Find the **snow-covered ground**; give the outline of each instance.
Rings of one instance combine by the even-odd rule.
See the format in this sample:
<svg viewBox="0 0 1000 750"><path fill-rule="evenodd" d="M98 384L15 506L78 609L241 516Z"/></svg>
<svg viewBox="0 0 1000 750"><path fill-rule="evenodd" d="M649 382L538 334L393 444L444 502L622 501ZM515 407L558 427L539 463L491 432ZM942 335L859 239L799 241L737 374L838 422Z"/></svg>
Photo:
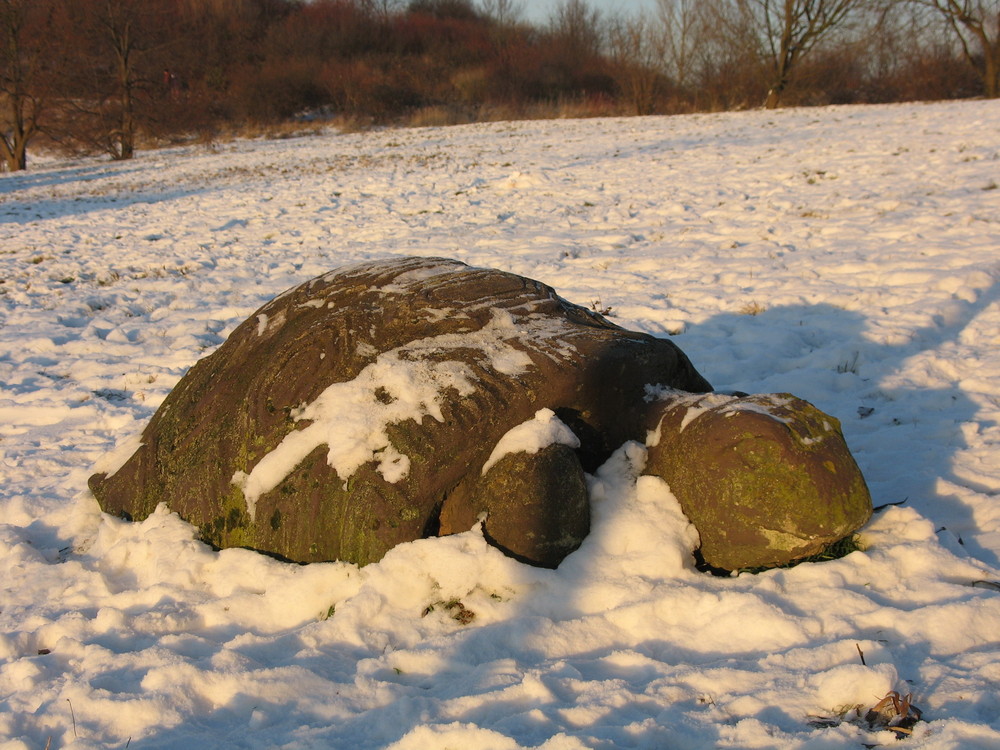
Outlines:
<svg viewBox="0 0 1000 750"><path fill-rule="evenodd" d="M898 742L892 731L871 731L857 716L892 691L911 695L924 717L899 748L998 748L1000 738L1000 101L498 124L218 144L143 153L131 163L41 160L30 173L0 176L0 748L537 748L849 748ZM186 370L264 302L289 287L346 263L401 254L446 256L539 278L573 301L605 311L620 325L674 338L716 388L795 393L839 418L878 505L888 504L861 533L866 549L835 561L728 579L698 573L690 562L691 534L664 484L637 476L644 451L627 445L593 478L594 528L587 542L555 571L526 568L487 546L477 532L401 545L376 565L287 565L246 550L213 551L196 540L194 530L164 510L138 525L103 517L85 487L92 465L118 442L135 435Z"/></svg>

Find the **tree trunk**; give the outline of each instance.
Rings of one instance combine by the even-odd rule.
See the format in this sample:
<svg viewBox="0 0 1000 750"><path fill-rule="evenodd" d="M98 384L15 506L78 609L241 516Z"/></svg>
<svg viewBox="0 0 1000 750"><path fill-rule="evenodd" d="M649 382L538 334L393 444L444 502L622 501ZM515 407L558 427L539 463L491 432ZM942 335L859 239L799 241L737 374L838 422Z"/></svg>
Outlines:
<svg viewBox="0 0 1000 750"><path fill-rule="evenodd" d="M16 166L16 171L22 171L27 169L27 138L19 140L16 144L13 155Z"/></svg>
<svg viewBox="0 0 1000 750"><path fill-rule="evenodd" d="M121 99L121 107L119 141L116 160L127 160L134 158L135 144L135 120L133 108L133 97L130 84L126 83L123 88Z"/></svg>
<svg viewBox="0 0 1000 750"><path fill-rule="evenodd" d="M991 99L1000 97L1000 58L1000 41L991 45L987 36L983 34L981 41L983 49L983 63L984 67L983 76L984 96Z"/></svg>
<svg viewBox="0 0 1000 750"><path fill-rule="evenodd" d="M117 59L118 84L120 95L119 138L116 160L127 160L134 157L135 141L135 121L134 108L135 102L133 52L134 44L131 21L126 19L120 25L112 26L112 40Z"/></svg>
<svg viewBox="0 0 1000 750"><path fill-rule="evenodd" d="M984 96L988 98L997 98L1000 93L998 89L1000 74L1000 66L997 58L1000 51L1000 42L990 40L985 19L975 19L967 17L960 17L959 20L976 39L980 47L982 58L982 77ZM966 56L975 68L975 57L966 49Z"/></svg>
<svg viewBox="0 0 1000 750"><path fill-rule="evenodd" d="M26 150L23 145L19 147L16 140L12 144L4 137L0 137L0 155L3 161L3 169L10 172L25 170L27 168L26 157Z"/></svg>
<svg viewBox="0 0 1000 750"><path fill-rule="evenodd" d="M1000 29L993 25L994 38L990 38L991 28L986 16L988 12L983 6L978 9L979 16L967 6L952 0L936 0L935 7L944 14L959 37L965 58L981 78L984 96L988 98L998 98L1000 94ZM982 57L982 65L981 70L977 57L970 45L966 35L974 39L980 50ZM996 21L1000 24L1000 12Z"/></svg>
<svg viewBox="0 0 1000 750"><path fill-rule="evenodd" d="M17 111L10 135L0 134L0 157L3 161L4 168L10 172L27 170L27 145L37 130L29 119L27 125L22 117L21 109L26 105L21 101L16 103Z"/></svg>
<svg viewBox="0 0 1000 750"><path fill-rule="evenodd" d="M2 168L12 172L27 169L27 145L39 131L39 121L43 98L36 62L44 45L44 29L40 22L40 13L45 13L39 0L15 2L0 2L0 108L6 123L0 124L0 157Z"/></svg>

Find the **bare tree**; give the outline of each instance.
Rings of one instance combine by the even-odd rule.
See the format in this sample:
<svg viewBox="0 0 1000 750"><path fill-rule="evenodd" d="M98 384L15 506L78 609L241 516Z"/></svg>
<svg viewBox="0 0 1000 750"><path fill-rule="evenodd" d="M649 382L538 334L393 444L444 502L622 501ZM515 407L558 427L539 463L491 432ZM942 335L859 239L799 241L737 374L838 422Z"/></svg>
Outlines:
<svg viewBox="0 0 1000 750"><path fill-rule="evenodd" d="M478 11L471 0L410 0L407 9L407 13L418 13L432 16L441 19L474 20L478 18Z"/></svg>
<svg viewBox="0 0 1000 750"><path fill-rule="evenodd" d="M401 11L404 5L403 0L358 0L359 7L365 12L384 22L388 21L394 14Z"/></svg>
<svg viewBox="0 0 1000 750"><path fill-rule="evenodd" d="M635 114L640 115L650 114L654 111L657 87L662 77L661 69L664 56L663 35L659 33L646 15L640 14L634 16L613 18L608 25L608 41L610 54L614 63L615 75L619 88L628 100Z"/></svg>
<svg viewBox="0 0 1000 750"><path fill-rule="evenodd" d="M705 3L697 0L658 0L658 15L663 32L662 45L664 60L668 65L670 73L680 88L686 88L690 83L700 44L704 40L700 38L703 25Z"/></svg>
<svg viewBox="0 0 1000 750"><path fill-rule="evenodd" d="M128 0L106 0L100 19L114 62L113 75L117 97L117 106L112 108L116 121L108 128L110 152L113 158L122 160L131 159L134 155L137 128L135 108L139 83L136 68L137 57L141 54L137 16L137 7Z"/></svg>
<svg viewBox="0 0 1000 750"><path fill-rule="evenodd" d="M549 24L551 32L563 47L566 54L575 60L580 60L600 54L603 46L601 15L600 11L591 7L585 0L562 0L551 15Z"/></svg>
<svg viewBox="0 0 1000 750"><path fill-rule="evenodd" d="M0 167L10 171L24 170L27 166L27 149L29 142L42 131L41 121L46 102L46 86L42 80L44 59L42 54L45 42L46 7L36 0L0 0Z"/></svg>
<svg viewBox="0 0 1000 750"><path fill-rule="evenodd" d="M143 108L144 100L155 87L156 68L148 57L171 22L166 14L169 4L155 0L77 0L67 6L69 17L66 44L72 46L77 64L65 74L66 105L73 110L70 138L86 147L102 150L116 160L130 160L134 155L141 123L150 116Z"/></svg>
<svg viewBox="0 0 1000 750"><path fill-rule="evenodd" d="M516 0L480 0L479 4L483 14L498 26L505 28L515 25L520 22L523 11L523 3Z"/></svg>
<svg viewBox="0 0 1000 750"><path fill-rule="evenodd" d="M931 6L943 14L948 23L960 40L964 56L982 80L984 95L989 98L997 98L1000 94L1000 0L919 0L923 4Z"/></svg>
<svg viewBox="0 0 1000 750"><path fill-rule="evenodd" d="M480 0L479 5L484 16L490 23L489 37L494 49L496 74L492 86L494 95L504 93L510 95L515 88L517 60L525 42L525 34L522 27L523 2L519 0Z"/></svg>
<svg viewBox="0 0 1000 750"><path fill-rule="evenodd" d="M758 55L765 67L767 78L767 94L764 105L768 109L777 107L796 70L805 56L821 41L840 28L854 11L869 4L869 0L721 0L715 3L717 20L728 26L731 35L756 46Z"/></svg>

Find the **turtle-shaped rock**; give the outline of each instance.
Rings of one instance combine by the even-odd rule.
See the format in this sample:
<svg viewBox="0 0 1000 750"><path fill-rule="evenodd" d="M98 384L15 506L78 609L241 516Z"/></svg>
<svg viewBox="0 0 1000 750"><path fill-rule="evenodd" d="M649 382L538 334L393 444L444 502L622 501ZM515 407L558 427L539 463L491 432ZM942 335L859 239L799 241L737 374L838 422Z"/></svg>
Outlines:
<svg viewBox="0 0 1000 750"><path fill-rule="evenodd" d="M698 522L720 523L727 513L697 514L688 509L721 504L737 507L741 555L705 559L720 568L775 564L810 554L854 531L871 515L870 497L835 421L801 401L791 411L814 410L807 436L786 415L773 418L788 434L768 428L759 444L785 443L811 447L801 462L769 468L764 483L748 483L739 467L761 474L752 450L727 464L717 483L685 483L686 467L720 461L709 446L737 422L723 419L671 454L671 435L697 434L687 422L708 410L702 405L683 406L697 393L719 398L673 342L622 329L596 313L561 299L552 288L521 276L438 258L400 258L351 266L314 279L275 298L238 327L219 349L196 364L172 391L144 430L139 447L123 462L110 462L89 480L102 509L140 521L162 503L199 528L203 539L220 547L245 546L295 561L343 560L367 565L397 544L432 535L466 531L482 519L485 538L510 555L535 565L554 566L579 545L590 529L586 477L627 440L650 441L651 470L665 477L700 533L714 539ZM759 416L772 401L787 409L788 399L757 396L750 412ZM803 471L831 475L832 481L807 483ZM760 460L784 461L788 454L767 450Z"/></svg>

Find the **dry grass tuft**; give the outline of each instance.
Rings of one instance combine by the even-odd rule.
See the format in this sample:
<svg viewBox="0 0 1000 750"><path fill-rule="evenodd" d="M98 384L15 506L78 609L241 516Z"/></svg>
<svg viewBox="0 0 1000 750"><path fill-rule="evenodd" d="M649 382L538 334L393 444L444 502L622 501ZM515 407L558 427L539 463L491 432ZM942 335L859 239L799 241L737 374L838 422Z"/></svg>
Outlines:
<svg viewBox="0 0 1000 750"><path fill-rule="evenodd" d="M738 312L743 315L756 316L766 311L767 307L763 305L755 300L752 300L741 307Z"/></svg>
<svg viewBox="0 0 1000 750"><path fill-rule="evenodd" d="M812 716L809 720L810 725L816 727L834 727L846 722L870 731L875 732L888 730L894 733L897 739L902 739L912 735L914 726L922 719L922 711L912 704L912 694L901 695L895 691L892 691L868 709L861 704L843 707L836 712L835 716Z"/></svg>
<svg viewBox="0 0 1000 750"><path fill-rule="evenodd" d="M462 625L468 625L475 619L476 615L474 611L470 610L456 597L447 601L437 601L427 606L420 616L425 617L439 608L443 610L449 617Z"/></svg>

